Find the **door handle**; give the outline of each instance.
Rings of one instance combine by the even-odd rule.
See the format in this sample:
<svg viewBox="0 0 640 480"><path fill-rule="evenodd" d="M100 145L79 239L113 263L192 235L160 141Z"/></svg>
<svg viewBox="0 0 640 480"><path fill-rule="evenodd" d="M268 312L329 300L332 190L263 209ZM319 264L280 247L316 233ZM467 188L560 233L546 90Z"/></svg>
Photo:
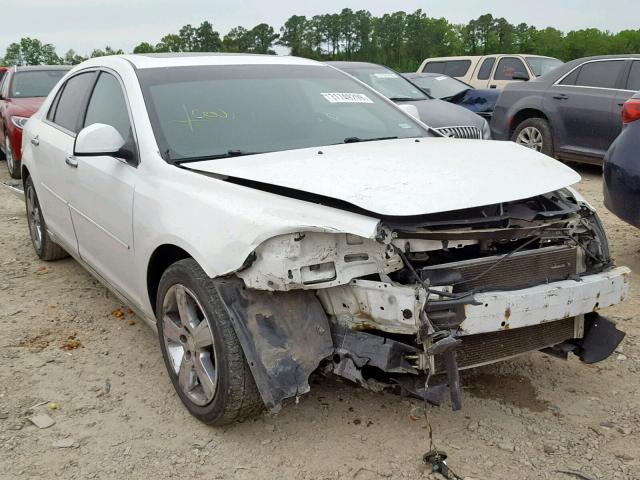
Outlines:
<svg viewBox="0 0 640 480"><path fill-rule="evenodd" d="M557 94L559 95L554 95L553 98L556 99L561 100L565 100L569 98L568 95L564 94Z"/></svg>
<svg viewBox="0 0 640 480"><path fill-rule="evenodd" d="M492 89L496 89L497 87L497 85L493 84L495 85L490 85L490 87L488 88Z"/></svg>
<svg viewBox="0 0 640 480"><path fill-rule="evenodd" d="M69 166L73 168L77 168L78 166L78 162L76 158L72 155L69 155L65 157L65 163Z"/></svg>
<svg viewBox="0 0 640 480"><path fill-rule="evenodd" d="M30 140L30 141L33 146L38 146L39 144L39 139L37 135Z"/></svg>

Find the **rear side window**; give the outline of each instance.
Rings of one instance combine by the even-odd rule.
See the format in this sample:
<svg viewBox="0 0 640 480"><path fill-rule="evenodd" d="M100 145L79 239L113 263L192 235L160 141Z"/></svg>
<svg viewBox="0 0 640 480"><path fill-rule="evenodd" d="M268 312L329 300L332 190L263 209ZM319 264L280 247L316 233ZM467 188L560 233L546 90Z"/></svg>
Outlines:
<svg viewBox="0 0 640 480"><path fill-rule="evenodd" d="M477 78L479 80L488 80L490 77L492 69L495 63L495 58L487 58L483 61L478 73Z"/></svg>
<svg viewBox="0 0 640 480"><path fill-rule="evenodd" d="M580 72L580 68L576 68L560 82L558 83L561 85L575 85L576 80Z"/></svg>
<svg viewBox="0 0 640 480"><path fill-rule="evenodd" d="M424 67L423 72L428 73L444 73L445 66L444 62L430 62Z"/></svg>
<svg viewBox="0 0 640 480"><path fill-rule="evenodd" d="M527 70L522 60L514 57L503 57L498 63L494 76L494 80L513 80L514 76L523 77L529 77Z"/></svg>
<svg viewBox="0 0 640 480"><path fill-rule="evenodd" d="M640 61L634 61L632 64L629 76L627 83L627 89L636 91L640 91Z"/></svg>
<svg viewBox="0 0 640 480"><path fill-rule="evenodd" d="M471 64L471 60L455 60L451 61L445 62L445 70L443 73L449 76L454 77L461 77L465 76L468 71Z"/></svg>
<svg viewBox="0 0 640 480"><path fill-rule="evenodd" d="M624 61L599 61L584 64L578 74L575 85L579 86L608 88L615 88L619 76L624 66Z"/></svg>
<svg viewBox="0 0 640 480"><path fill-rule="evenodd" d="M120 84L116 77L111 74L103 72L99 76L88 104L84 125L85 127L96 123L100 123L113 126L125 140L130 136L131 130L131 126L126 101Z"/></svg>
<svg viewBox="0 0 640 480"><path fill-rule="evenodd" d="M65 84L61 93L59 93L55 103L54 102L55 110L53 114L53 122L67 130L76 133L78 132L82 114L87 95L94 79L95 72L88 72L79 74L69 79Z"/></svg>

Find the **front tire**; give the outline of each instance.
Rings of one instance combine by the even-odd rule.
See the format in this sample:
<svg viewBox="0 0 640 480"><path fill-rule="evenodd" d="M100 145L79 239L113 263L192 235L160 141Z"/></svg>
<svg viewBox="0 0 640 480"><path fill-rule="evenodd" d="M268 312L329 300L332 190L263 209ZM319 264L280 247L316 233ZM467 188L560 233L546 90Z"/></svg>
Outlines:
<svg viewBox="0 0 640 480"><path fill-rule="evenodd" d="M46 261L53 261L67 257L68 253L61 247L52 240L48 233L46 225L33 182L30 176L26 180L24 186L27 218L31 240L35 251L39 258Z"/></svg>
<svg viewBox="0 0 640 480"><path fill-rule="evenodd" d="M512 135L511 140L516 143L553 157L554 155L553 139L550 125L546 119L533 117L526 119L518 125Z"/></svg>
<svg viewBox="0 0 640 480"><path fill-rule="evenodd" d="M178 395L191 414L204 423L215 425L224 425L254 416L261 412L264 406L226 309L215 288L213 282L193 259L185 259L172 264L162 275L157 292L156 313L160 347L169 376Z"/></svg>
<svg viewBox="0 0 640 480"><path fill-rule="evenodd" d="M9 138L8 131L5 135L5 143L4 148L6 161L8 170L11 177L15 179L21 179L21 162L15 158L15 155L12 149L11 142Z"/></svg>

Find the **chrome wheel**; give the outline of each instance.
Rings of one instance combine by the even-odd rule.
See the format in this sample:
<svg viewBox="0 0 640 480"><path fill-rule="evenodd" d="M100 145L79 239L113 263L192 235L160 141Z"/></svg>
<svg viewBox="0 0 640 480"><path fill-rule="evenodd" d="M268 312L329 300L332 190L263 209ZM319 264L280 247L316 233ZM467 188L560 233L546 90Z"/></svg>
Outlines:
<svg viewBox="0 0 640 480"><path fill-rule="evenodd" d="M27 217L30 235L35 248L37 252L40 252L42 248L42 243L44 234L39 205L35 190L31 184L27 186L26 195ZM7 156L7 161L10 159Z"/></svg>
<svg viewBox="0 0 640 480"><path fill-rule="evenodd" d="M181 284L176 284L167 290L163 302L162 317L162 331L166 352L173 370L177 377L180 388L193 403L199 406L203 406L211 402L215 395L218 381L217 362L214 341L208 320L194 293Z"/></svg>
<svg viewBox="0 0 640 480"><path fill-rule="evenodd" d="M9 172L13 172L15 168L15 161L11 147L10 142L8 135L8 134L5 133L5 141L4 148L7 165Z"/></svg>
<svg viewBox="0 0 640 480"><path fill-rule="evenodd" d="M517 143L540 152L543 147L543 137L542 132L535 127L531 126L527 126L521 130L517 137L516 142Z"/></svg>

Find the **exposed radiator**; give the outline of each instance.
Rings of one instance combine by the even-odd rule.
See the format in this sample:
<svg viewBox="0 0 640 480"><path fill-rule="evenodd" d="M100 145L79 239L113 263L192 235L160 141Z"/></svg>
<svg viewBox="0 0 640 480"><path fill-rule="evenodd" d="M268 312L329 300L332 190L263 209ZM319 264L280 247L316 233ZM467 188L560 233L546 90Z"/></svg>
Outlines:
<svg viewBox="0 0 640 480"><path fill-rule="evenodd" d="M532 285L562 280L577 274L580 270L578 266L578 247L568 247L548 247L530 251L519 252L501 261L502 256L495 256L446 264L423 269L427 277L430 270L452 269L461 273L463 281L454 287L455 293L475 289L508 288L514 289L527 287ZM476 278L488 269L499 261L499 263L492 269L480 277Z"/></svg>
<svg viewBox="0 0 640 480"><path fill-rule="evenodd" d="M520 328L460 337L462 344L456 349L458 365L461 369L487 364L558 344L564 341L575 337L575 318L571 318ZM440 373L445 370L443 361L440 357L436 357L436 371Z"/></svg>

